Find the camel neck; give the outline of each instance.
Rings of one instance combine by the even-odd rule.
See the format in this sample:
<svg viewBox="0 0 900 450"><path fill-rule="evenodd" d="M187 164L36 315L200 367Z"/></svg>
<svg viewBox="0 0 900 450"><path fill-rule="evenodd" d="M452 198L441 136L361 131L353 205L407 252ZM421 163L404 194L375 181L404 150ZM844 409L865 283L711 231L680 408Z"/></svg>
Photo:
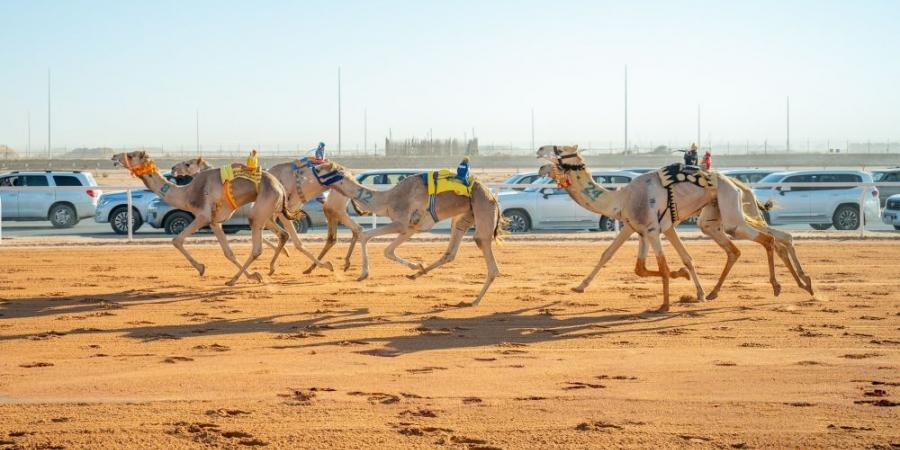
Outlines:
<svg viewBox="0 0 900 450"><path fill-rule="evenodd" d="M139 177L145 186L169 204L180 209L186 209L186 202L184 198L184 188L168 181L157 172L153 172Z"/></svg>
<svg viewBox="0 0 900 450"><path fill-rule="evenodd" d="M566 189L575 202L590 211L609 217L618 218L621 210L618 199L618 195L619 191L612 191L605 188L595 182L592 177L586 169L567 171L566 176L571 183Z"/></svg>
<svg viewBox="0 0 900 450"><path fill-rule="evenodd" d="M358 202L368 211L378 214L382 214L385 209L389 190L385 191L375 190L364 186L351 177L345 176L339 181L333 184L332 187L344 195Z"/></svg>

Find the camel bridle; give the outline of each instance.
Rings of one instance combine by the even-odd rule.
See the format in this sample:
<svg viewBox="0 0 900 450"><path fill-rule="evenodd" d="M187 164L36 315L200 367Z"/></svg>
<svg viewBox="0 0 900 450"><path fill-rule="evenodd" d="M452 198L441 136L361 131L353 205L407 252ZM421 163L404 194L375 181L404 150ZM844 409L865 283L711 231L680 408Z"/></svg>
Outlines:
<svg viewBox="0 0 900 450"><path fill-rule="evenodd" d="M157 167L155 161L151 159L147 159L144 163L136 166L133 166L130 161L130 155L125 154L123 160L125 166L133 176L138 177L142 177L148 175L157 171Z"/></svg>

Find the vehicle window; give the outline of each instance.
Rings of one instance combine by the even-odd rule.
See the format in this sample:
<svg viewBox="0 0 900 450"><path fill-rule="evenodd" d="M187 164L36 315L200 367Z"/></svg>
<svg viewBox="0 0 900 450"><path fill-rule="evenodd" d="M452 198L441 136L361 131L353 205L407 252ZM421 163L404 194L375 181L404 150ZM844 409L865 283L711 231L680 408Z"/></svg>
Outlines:
<svg viewBox="0 0 900 450"><path fill-rule="evenodd" d="M821 174L816 181L826 183L846 182L855 183L861 182L861 176L850 174ZM829 190L850 189L854 186L848 186L846 187L828 187L816 188L816 190Z"/></svg>
<svg viewBox="0 0 900 450"><path fill-rule="evenodd" d="M766 173L754 173L752 174L747 174L745 180L741 180L747 183L751 183L751 184L759 182L764 178L766 177Z"/></svg>
<svg viewBox="0 0 900 450"><path fill-rule="evenodd" d="M611 181L609 182L614 183L627 183L631 182L631 178L624 176L614 176L610 177Z"/></svg>
<svg viewBox="0 0 900 450"><path fill-rule="evenodd" d="M408 176L408 174L399 174L393 173L391 174L386 174L384 177L385 181L378 184L390 184L394 185L397 184Z"/></svg>
<svg viewBox="0 0 900 450"><path fill-rule="evenodd" d="M377 180L381 178L381 174L371 174L369 175L365 175L361 178L359 182L364 185L384 184L383 183L379 183Z"/></svg>
<svg viewBox="0 0 900 450"><path fill-rule="evenodd" d="M14 182L16 178L17 177L0 177L0 187L10 187L14 186Z"/></svg>
<svg viewBox="0 0 900 450"><path fill-rule="evenodd" d="M49 183L47 177L43 175L27 175L23 178L25 178L25 186L34 187L49 186Z"/></svg>
<svg viewBox="0 0 900 450"><path fill-rule="evenodd" d="M882 180L877 180L875 181L891 182L895 182L900 181L900 172L896 172L892 173L889 173L884 176Z"/></svg>
<svg viewBox="0 0 900 450"><path fill-rule="evenodd" d="M781 180L784 175L783 173L773 173L766 176L760 180L760 182L765 183L773 183L781 181Z"/></svg>
<svg viewBox="0 0 900 450"><path fill-rule="evenodd" d="M599 184L605 184L609 183L609 177L605 176L593 176L594 181Z"/></svg>
<svg viewBox="0 0 900 450"><path fill-rule="evenodd" d="M539 178L539 175L531 175L523 177L522 177L517 184L530 184L534 182L535 180Z"/></svg>
<svg viewBox="0 0 900 450"><path fill-rule="evenodd" d="M80 180L76 177L72 176L54 175L53 178L56 186L82 186Z"/></svg>
<svg viewBox="0 0 900 450"><path fill-rule="evenodd" d="M874 182L884 181L888 181L885 179L889 174L886 172L873 172L872 174Z"/></svg>
<svg viewBox="0 0 900 450"><path fill-rule="evenodd" d="M819 181L816 179L816 175L797 175L793 176L786 177L783 181L787 183L805 183ZM817 189L817 188L809 186L798 186L796 187L791 187L791 191L805 191Z"/></svg>

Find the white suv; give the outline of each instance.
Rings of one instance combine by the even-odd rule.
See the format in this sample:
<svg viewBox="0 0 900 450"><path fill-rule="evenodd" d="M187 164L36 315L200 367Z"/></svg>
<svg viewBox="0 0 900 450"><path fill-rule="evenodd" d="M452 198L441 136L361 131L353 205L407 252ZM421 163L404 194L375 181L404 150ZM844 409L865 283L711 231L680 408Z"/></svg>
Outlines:
<svg viewBox="0 0 900 450"><path fill-rule="evenodd" d="M861 194L864 201L865 220L870 223L879 220L879 203L878 190L872 187L853 186L858 183L873 183L873 177L866 172L849 170L808 170L792 172L777 172L764 177L759 183L848 183L847 187L811 186L794 187L784 186L753 188L754 192L760 202L773 201L774 206L767 214L767 220L773 225L797 223L808 224L814 229L824 230L833 226L839 230L849 230L858 229L861 223L860 206Z"/></svg>
<svg viewBox="0 0 900 450"><path fill-rule="evenodd" d="M507 228L510 232L517 233L527 232L533 229L598 229L602 231L614 230L615 225L612 219L590 212L574 202L566 190L554 187L543 188L535 187L517 191L502 192L497 196L503 214L509 222ZM596 171L591 174L598 184L608 184L629 183L640 174L624 171ZM556 184L550 178L542 178L534 182L535 185Z"/></svg>
<svg viewBox="0 0 900 450"><path fill-rule="evenodd" d="M0 175L0 199L2 203L2 219L14 221L50 221L55 228L67 228L75 226L80 219L93 217L96 209L98 198L102 193L92 175L88 172L74 171L14 171ZM75 191L49 189L55 187L86 187L86 189ZM44 189L26 189L28 188L46 188Z"/></svg>

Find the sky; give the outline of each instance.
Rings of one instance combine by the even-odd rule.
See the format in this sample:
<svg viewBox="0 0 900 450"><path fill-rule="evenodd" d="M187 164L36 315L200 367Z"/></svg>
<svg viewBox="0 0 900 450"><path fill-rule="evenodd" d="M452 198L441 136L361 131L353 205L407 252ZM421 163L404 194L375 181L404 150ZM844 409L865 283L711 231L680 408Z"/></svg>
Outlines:
<svg viewBox="0 0 900 450"><path fill-rule="evenodd" d="M260 1L0 1L0 56L0 143L24 150L30 113L32 151L47 144L47 75L52 72L52 146L194 146L198 113L200 145L205 149L243 145L310 147L323 140L333 149L338 145L338 67L341 72L342 148L362 148L367 128L367 147L383 147L385 137L464 137L476 132L481 144L530 146L532 108L536 144L623 145L624 69L628 66L628 140L683 146L696 139L698 104L701 112L701 139L714 142L785 141L786 99L790 97L791 140L900 140L900 1L760 1L746 2L618 1Z"/></svg>

